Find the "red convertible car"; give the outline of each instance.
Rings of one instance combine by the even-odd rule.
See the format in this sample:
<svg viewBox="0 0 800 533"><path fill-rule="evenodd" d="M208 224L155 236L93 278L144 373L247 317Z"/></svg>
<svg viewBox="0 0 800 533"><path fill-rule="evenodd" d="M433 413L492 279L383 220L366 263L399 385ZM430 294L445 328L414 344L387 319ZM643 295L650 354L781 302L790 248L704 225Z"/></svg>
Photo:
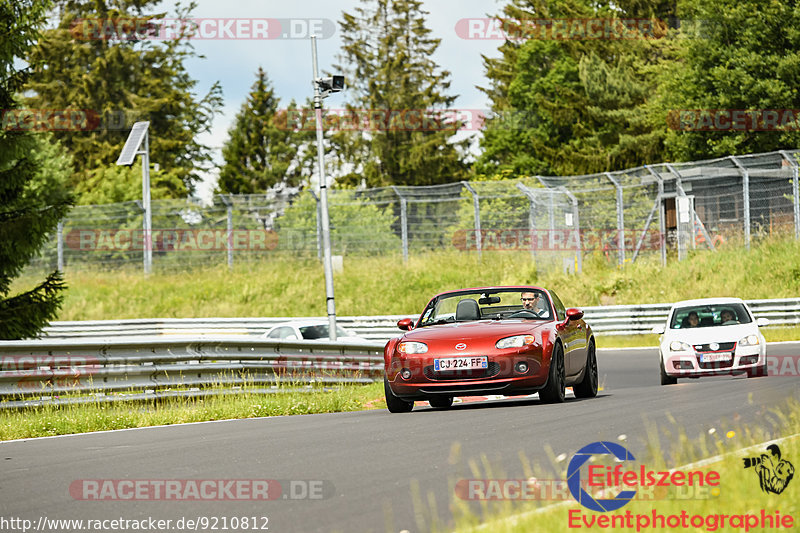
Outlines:
<svg viewBox="0 0 800 533"><path fill-rule="evenodd" d="M412 411L415 400L427 400L434 408L449 408L456 397L492 394L513 395L539 393L540 400L547 403L559 403L565 401L565 387L571 386L577 398L589 398L597 395L598 377L594 339L591 329L583 319L583 312L576 308L566 309L555 292L534 286L472 288L441 293L428 303L416 323L409 319L399 320L398 327L407 332L389 341L384 348L385 372L384 384L387 407L392 413Z"/></svg>

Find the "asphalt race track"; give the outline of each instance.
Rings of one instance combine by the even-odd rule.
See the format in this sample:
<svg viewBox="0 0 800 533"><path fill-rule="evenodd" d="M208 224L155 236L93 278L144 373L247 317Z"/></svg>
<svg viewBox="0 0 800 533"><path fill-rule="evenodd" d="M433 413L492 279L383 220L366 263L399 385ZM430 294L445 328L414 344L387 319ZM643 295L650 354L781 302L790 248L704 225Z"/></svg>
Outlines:
<svg viewBox="0 0 800 533"><path fill-rule="evenodd" d="M800 380L796 373L800 343L784 343L768 346L769 357L793 356L795 372L763 378L725 377L680 381L676 386L660 386L656 350L598 350L601 392L595 400L577 400L571 397L562 405L541 405L537 398L462 403L444 411L417 406L411 414L391 414L384 410L229 421L151 428L1 443L0 516L31 520L32 528L53 519L172 520L170 531L179 520L204 520L208 531L215 522L218 529L279 532L342 531L426 531L435 515L447 524L456 480L474 478L468 463L485 457L494 477L525 478L520 453L533 462L552 464L544 448L569 457L584 445L599 440L617 441L619 435L627 435L624 445L635 454L645 452L647 424L657 425L665 446L681 427L690 437L714 429L715 438L725 439L726 431L758 423L779 436L783 429L771 426L768 410L793 396L800 400ZM143 483L160 483L164 480L244 480L281 480L282 493L269 486L270 501L230 500L231 492L220 491L225 500L203 501L112 499L81 501L81 487L99 487L81 480L139 480ZM112 481L101 486L118 487L117 498L131 493ZM670 414L680 427L669 421Z"/></svg>

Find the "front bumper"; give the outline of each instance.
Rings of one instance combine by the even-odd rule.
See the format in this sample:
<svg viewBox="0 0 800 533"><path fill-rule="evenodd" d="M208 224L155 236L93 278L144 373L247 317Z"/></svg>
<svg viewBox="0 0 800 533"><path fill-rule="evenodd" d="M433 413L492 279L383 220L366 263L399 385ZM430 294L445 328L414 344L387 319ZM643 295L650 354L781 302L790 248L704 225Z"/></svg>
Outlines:
<svg viewBox="0 0 800 533"><path fill-rule="evenodd" d="M766 354L762 352L760 345L752 346L740 346L736 345L735 350L705 351L669 351L667 356L661 355L665 373L671 377L692 377L739 374L756 370L766 363ZM719 353L731 353L731 358L720 358Z"/></svg>

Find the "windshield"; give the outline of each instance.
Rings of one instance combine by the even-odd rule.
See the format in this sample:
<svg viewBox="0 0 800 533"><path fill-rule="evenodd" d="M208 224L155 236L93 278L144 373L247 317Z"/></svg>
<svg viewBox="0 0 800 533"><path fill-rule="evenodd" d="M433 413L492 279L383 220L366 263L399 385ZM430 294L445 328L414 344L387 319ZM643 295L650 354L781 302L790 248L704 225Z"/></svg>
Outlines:
<svg viewBox="0 0 800 533"><path fill-rule="evenodd" d="M312 325L308 326L299 327L302 337L307 340L325 339L329 338L329 325ZM337 326L336 330L338 338L351 336L348 332Z"/></svg>
<svg viewBox="0 0 800 533"><path fill-rule="evenodd" d="M447 294L436 299L424 310L420 323L420 327L451 322L460 322L489 319L501 319L510 318L540 320L550 320L552 316L551 306L544 291L532 289L518 288L475 292L469 291Z"/></svg>
<svg viewBox="0 0 800 533"><path fill-rule="evenodd" d="M725 326L743 324L752 322L750 315L744 306L739 303L729 303L725 304L704 305L696 306L689 306L676 309L672 317L670 324L670 329L702 328L702 327Z"/></svg>

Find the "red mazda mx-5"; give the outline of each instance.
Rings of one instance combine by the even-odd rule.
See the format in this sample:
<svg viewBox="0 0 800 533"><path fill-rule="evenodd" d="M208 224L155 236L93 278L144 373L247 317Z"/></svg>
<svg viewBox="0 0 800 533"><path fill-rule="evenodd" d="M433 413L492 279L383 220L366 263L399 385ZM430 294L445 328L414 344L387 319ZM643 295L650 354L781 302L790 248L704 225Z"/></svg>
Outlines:
<svg viewBox="0 0 800 533"><path fill-rule="evenodd" d="M533 286L472 288L441 293L430 301L415 324L409 319L399 320L398 327L407 332L389 341L384 348L385 372L385 393L388 410L394 413L412 411L415 400L427 400L433 408L446 408L452 405L454 397L494 394L513 395L538 393L543 402L556 403L565 401L565 387L571 386L577 398L595 397L599 385L593 332L583 319L583 311L575 308L566 309L555 292Z"/></svg>

